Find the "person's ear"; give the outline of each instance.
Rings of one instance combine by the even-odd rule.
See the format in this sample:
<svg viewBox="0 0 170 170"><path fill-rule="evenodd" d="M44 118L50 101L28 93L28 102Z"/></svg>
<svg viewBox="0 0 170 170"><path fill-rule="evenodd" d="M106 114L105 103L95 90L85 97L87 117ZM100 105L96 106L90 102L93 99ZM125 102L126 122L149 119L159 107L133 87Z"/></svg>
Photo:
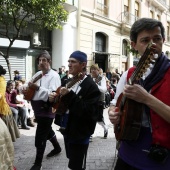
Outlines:
<svg viewBox="0 0 170 170"><path fill-rule="evenodd" d="M49 61L48 61L51 66L52 63L51 58Z"/></svg>
<svg viewBox="0 0 170 170"><path fill-rule="evenodd" d="M136 47L136 43L133 41L131 41L131 48L132 48L136 50L135 47Z"/></svg>
<svg viewBox="0 0 170 170"><path fill-rule="evenodd" d="M86 68L87 63L86 62L82 62L82 67L85 68Z"/></svg>

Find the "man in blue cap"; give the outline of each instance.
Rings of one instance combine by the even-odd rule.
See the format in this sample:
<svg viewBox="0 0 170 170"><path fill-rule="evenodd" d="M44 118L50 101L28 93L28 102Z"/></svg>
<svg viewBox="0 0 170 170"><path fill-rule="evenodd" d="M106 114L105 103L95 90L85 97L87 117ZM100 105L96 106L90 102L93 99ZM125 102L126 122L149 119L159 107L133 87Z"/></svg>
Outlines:
<svg viewBox="0 0 170 170"><path fill-rule="evenodd" d="M60 101L67 109L66 114L68 114L64 134L64 139L66 151L66 155L69 160L68 168L72 170L86 170L86 159L90 136L94 133L95 128L98 117L98 112L96 111L100 94L100 92L97 86L90 76L86 75L87 56L84 52L78 51L74 51L70 56L68 61L69 73L73 75L73 77L66 85L66 87L61 87L60 92L61 97ZM54 100L54 96L50 94L50 100L52 101Z"/></svg>

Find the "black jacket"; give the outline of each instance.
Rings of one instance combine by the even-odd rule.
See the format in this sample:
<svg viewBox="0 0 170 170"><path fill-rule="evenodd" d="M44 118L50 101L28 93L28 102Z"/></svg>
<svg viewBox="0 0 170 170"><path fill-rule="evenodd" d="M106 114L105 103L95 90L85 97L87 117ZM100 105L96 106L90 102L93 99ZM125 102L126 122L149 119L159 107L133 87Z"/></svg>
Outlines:
<svg viewBox="0 0 170 170"><path fill-rule="evenodd" d="M76 94L72 91L71 91L66 95L62 97L62 99L67 106L69 110L69 115L68 122L66 128L66 135L70 138L75 140L76 139L83 139L93 134L95 129L96 123L98 119L98 106L97 108L99 98L100 96L100 92L96 84L92 79L92 78L88 76L84 80L80 85L81 89L78 94Z"/></svg>

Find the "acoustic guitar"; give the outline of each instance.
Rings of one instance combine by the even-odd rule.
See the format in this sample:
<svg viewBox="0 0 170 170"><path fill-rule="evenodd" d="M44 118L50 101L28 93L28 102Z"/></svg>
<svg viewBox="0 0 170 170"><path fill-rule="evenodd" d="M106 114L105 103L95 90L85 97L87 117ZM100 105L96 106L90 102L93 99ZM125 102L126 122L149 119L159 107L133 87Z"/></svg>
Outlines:
<svg viewBox="0 0 170 170"><path fill-rule="evenodd" d="M30 101L31 101L35 94L36 89L32 88L28 86L27 86L25 90L23 90L24 98L25 100ZM40 74L36 77L35 77L33 81L32 82L32 83L36 83L38 80L42 78L42 74Z"/></svg>
<svg viewBox="0 0 170 170"><path fill-rule="evenodd" d="M57 88L56 92L56 96L52 109L53 114L55 111L56 113L61 115L65 113L67 110L68 109L66 104L65 103L64 101L63 103L62 96L60 93L60 91L61 87ZM69 89L75 85L77 83L83 79L84 75L83 73L80 73L78 74L71 79L66 85L66 88Z"/></svg>
<svg viewBox="0 0 170 170"><path fill-rule="evenodd" d="M133 100L127 98L122 94L120 94L117 101L116 106L121 114L120 119L120 123L114 126L114 130L115 136L118 141L123 140L137 140L141 128L142 122L142 118L144 110L144 105ZM152 43L149 43L144 53L141 57L132 75L128 80L127 84L131 85L135 84L133 83L139 84L139 80L143 75L144 74L146 69L148 68L150 63L154 62L154 56L152 47Z"/></svg>

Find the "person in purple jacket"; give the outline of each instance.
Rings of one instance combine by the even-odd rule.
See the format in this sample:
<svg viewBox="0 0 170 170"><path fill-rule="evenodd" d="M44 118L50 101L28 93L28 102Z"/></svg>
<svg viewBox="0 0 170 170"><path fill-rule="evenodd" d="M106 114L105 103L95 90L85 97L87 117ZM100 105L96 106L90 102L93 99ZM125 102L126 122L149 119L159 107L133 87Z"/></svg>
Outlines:
<svg viewBox="0 0 170 170"><path fill-rule="evenodd" d="M38 68L40 69L32 78L28 84L29 87L35 89L35 94L32 100L31 99L31 104L34 111L35 117L37 122L37 126L35 138L36 156L34 164L31 168L31 170L38 170L42 169L42 162L47 140L49 140L52 144L54 148L48 155L47 153L47 158L49 158L58 154L61 152L61 148L57 140L56 135L52 128L53 118L54 120L55 115L52 111L52 105L53 104L49 103L48 97L51 92L57 90L57 88L61 86L61 81L59 76L57 72L52 69L51 68L51 58L50 54L46 51L42 51L38 56L37 58ZM39 79L34 83L33 84L33 80L38 76L42 77ZM24 94L24 89L23 92Z"/></svg>
<svg viewBox="0 0 170 170"><path fill-rule="evenodd" d="M131 44L132 48L136 50L142 56L149 57L149 55L153 55L155 58L155 63L149 64L147 70L137 82L131 84L128 80L134 78L132 77L136 74L132 74L138 70L142 62L139 61L140 64L135 67L130 68L128 71L124 72L119 81L117 86L116 93L114 98L111 102L111 105L108 111L110 121L115 125L113 126L120 127L114 132L118 133L123 126L119 126L121 116L127 113L127 119L134 109L135 116L130 120L134 120L134 117L141 111L141 121L137 122L131 123L131 128L136 130L137 125L140 124L139 129L139 133L136 137L136 140L129 140L129 136L134 134L131 130L131 133L126 133L126 139L120 139L120 145L118 151L118 158L115 166L115 170L170 170L170 96L170 90L169 86L170 82L170 61L164 53L162 52L163 44L165 40L165 30L161 22L157 20L150 18L142 18L134 22L131 28L130 34ZM122 104L121 107L116 107L117 100L119 96L122 92L125 97L135 102L138 106L135 110L132 103L130 111L126 108ZM144 53L148 47L148 43L152 52ZM143 110L137 108L141 107L139 105L143 106ZM123 113L118 111L122 110L121 109L126 111ZM127 130L127 126L123 128ZM144 57L140 58L144 60Z"/></svg>

